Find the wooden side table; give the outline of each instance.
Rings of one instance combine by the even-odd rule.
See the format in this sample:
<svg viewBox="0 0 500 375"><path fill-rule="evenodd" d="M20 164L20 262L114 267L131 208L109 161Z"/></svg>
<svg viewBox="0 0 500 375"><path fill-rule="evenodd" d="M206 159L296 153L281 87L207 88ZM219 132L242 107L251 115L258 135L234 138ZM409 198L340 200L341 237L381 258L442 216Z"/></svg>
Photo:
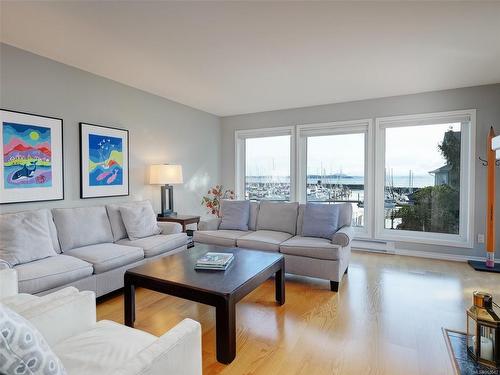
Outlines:
<svg viewBox="0 0 500 375"><path fill-rule="evenodd" d="M200 220L200 216L186 215L171 215L173 216L163 217L157 216L157 220L161 222L173 222L181 224L183 232L186 232L186 225L191 224L196 224L198 225Z"/></svg>

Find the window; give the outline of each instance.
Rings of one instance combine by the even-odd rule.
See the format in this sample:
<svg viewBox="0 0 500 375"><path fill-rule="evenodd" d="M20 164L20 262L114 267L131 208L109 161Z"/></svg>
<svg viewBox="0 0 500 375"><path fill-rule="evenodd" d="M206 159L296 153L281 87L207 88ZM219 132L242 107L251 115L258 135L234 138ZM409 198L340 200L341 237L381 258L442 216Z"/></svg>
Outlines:
<svg viewBox="0 0 500 375"><path fill-rule="evenodd" d="M353 210L353 220L352 224L356 229L358 235L368 234L368 228L367 215L369 203L367 186L369 173L367 160L369 140L368 136L371 120L340 122L321 124L302 125L298 126L299 145L299 192L303 202L335 203L344 202L351 203Z"/></svg>
<svg viewBox="0 0 500 375"><path fill-rule="evenodd" d="M290 135L282 135L276 136L253 138L247 138L245 146L245 199L256 200L273 200L290 201Z"/></svg>
<svg viewBox="0 0 500 375"><path fill-rule="evenodd" d="M353 209L353 223L356 238L380 241L408 242L465 247L473 247L474 171L475 141L475 109L427 114L376 118L375 123L370 119L235 131L236 151L236 192L238 197L253 200L274 200L325 203L349 202Z"/></svg>
<svg viewBox="0 0 500 375"><path fill-rule="evenodd" d="M246 131L236 132L237 158L237 195L242 198L252 200L262 200L289 201L294 199L292 164L294 159L292 155L293 141L293 128L261 129L257 131Z"/></svg>
<svg viewBox="0 0 500 375"><path fill-rule="evenodd" d="M377 174L376 215L378 234L381 238L410 240L422 242L469 245L472 237L471 226L472 199L470 183L473 165L471 149L473 145L473 113L451 112L450 113L415 116L407 116L377 119L377 127L380 143L377 148Z"/></svg>

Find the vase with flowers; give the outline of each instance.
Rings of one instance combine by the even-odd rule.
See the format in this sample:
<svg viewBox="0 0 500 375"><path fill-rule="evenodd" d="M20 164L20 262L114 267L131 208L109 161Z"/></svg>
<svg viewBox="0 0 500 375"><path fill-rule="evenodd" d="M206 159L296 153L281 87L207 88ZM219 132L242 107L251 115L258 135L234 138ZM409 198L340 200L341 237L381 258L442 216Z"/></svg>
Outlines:
<svg viewBox="0 0 500 375"><path fill-rule="evenodd" d="M208 191L206 196L203 197L201 203L207 210L207 212L220 218L220 204L221 200L226 199L235 199L235 194L233 190L227 189L225 191L222 185L217 185Z"/></svg>

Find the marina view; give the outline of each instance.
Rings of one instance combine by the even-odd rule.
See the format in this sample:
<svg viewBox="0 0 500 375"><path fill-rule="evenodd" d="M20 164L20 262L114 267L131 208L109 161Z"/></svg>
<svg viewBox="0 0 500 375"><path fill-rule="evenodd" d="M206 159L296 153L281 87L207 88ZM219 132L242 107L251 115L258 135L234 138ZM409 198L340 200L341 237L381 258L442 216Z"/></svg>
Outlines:
<svg viewBox="0 0 500 375"><path fill-rule="evenodd" d="M342 174L332 174L330 175L308 175L307 180L307 202L337 203L342 202L350 202L353 207L353 226L364 226L364 176L350 176ZM413 193L426 186L433 186L435 178L431 175L423 176L413 176L410 170L407 176L397 176L387 177L385 207L387 211L387 218L390 222L390 211L399 207L412 203L409 197ZM285 201L290 199L290 176L275 177L267 176L246 176L246 199L255 200L264 200ZM397 225L399 221L395 220L391 225Z"/></svg>
<svg viewBox="0 0 500 375"><path fill-rule="evenodd" d="M461 123L392 127L385 129L385 166L384 207L385 229L396 230L428 231L455 234L459 231ZM363 227L365 223L365 168L366 132L353 132L327 135L309 136L305 137L306 155L305 162L307 175L306 194L307 202L333 203L350 202L353 209L353 226ZM252 200L290 201L291 139L288 135L246 139L245 174L245 198Z"/></svg>

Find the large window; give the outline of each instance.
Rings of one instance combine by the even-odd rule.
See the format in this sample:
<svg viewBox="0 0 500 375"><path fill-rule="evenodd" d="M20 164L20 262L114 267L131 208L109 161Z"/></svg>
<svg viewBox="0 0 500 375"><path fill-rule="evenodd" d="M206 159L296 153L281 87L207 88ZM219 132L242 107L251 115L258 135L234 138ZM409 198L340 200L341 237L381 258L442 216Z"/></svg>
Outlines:
<svg viewBox="0 0 500 375"><path fill-rule="evenodd" d="M307 137L307 179L306 198L308 202L320 202L327 203L350 202L353 208L353 225L362 227L364 223L364 195L365 173L364 168L365 162L365 134L348 134L317 136Z"/></svg>
<svg viewBox="0 0 500 375"><path fill-rule="evenodd" d="M294 132L294 127L275 128L241 131L237 131L235 135L236 147L236 193L239 198L253 200L296 201L295 193L294 164L295 159Z"/></svg>
<svg viewBox="0 0 500 375"><path fill-rule="evenodd" d="M253 200L274 200L308 202L328 204L347 202L352 205L355 237L385 242L411 242L468 247L473 247L474 173L475 139L475 110L459 111L379 118L347 121L236 131L236 190L238 197Z"/></svg>
<svg viewBox="0 0 500 375"><path fill-rule="evenodd" d="M291 135L281 135L275 136L252 138L245 139L245 199L256 200L276 200L289 201L291 189L290 178L290 147Z"/></svg>
<svg viewBox="0 0 500 375"><path fill-rule="evenodd" d="M377 119L379 142L377 146L377 171L376 220L378 224L377 237L389 239L469 246L472 239L471 226L472 200L471 189L473 133L473 113L461 112L451 112L427 115L406 116Z"/></svg>
<svg viewBox="0 0 500 375"><path fill-rule="evenodd" d="M370 150L371 120L359 120L355 121L337 122L321 124L298 125L298 163L299 169L298 190L301 201L329 204L345 202L352 204L353 214L352 224L356 229L357 235L366 237L369 233L369 223L367 219L370 204L369 193L366 189L369 180L368 157Z"/></svg>

